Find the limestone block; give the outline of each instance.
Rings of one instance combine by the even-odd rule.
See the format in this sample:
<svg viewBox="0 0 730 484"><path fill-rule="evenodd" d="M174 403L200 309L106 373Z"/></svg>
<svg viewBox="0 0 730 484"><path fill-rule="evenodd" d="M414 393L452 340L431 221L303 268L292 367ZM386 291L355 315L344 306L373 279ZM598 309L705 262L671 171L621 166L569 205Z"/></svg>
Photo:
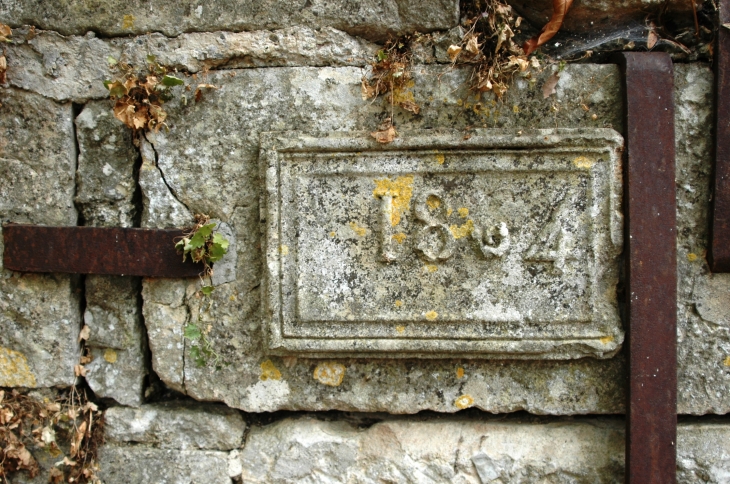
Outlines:
<svg viewBox="0 0 730 484"><path fill-rule="evenodd" d="M299 130L315 137L338 131L373 130L391 110L386 100L362 100L360 83L367 70L347 67L314 69L310 68L257 69L211 72L207 80L221 88L207 93L202 102L183 104L179 98L167 104L171 130L147 135L157 154L157 166L149 165L158 181L156 196L145 195L145 224L164 227L158 220L169 219L170 208L185 206L189 213L204 212L230 225L237 241L237 280L218 286L210 297L210 310L200 312L200 299L195 294L197 281L144 281L144 312L155 371L166 384L199 400L223 401L230 406L257 413L284 409L382 411L393 413L413 413L427 409L450 413L471 406L494 412L528 411L551 414L622 412L624 399L624 363L621 355L602 361L590 358L559 362L553 361L528 362L451 359L370 359L282 357L273 355L267 345L261 317L262 250L260 202L265 183L259 172L259 132ZM554 96L544 99L541 86L552 70L537 75L535 82L519 79L503 101L468 98L466 86L469 70L453 70L440 66L414 66L414 86L407 89L423 107L417 117L396 107L394 115L397 128L405 139L411 129L465 130L469 126L512 129L515 134L526 129L564 127L622 129L619 71L612 65L569 65L563 70ZM198 321L224 364L198 367L188 353L190 345L183 336L184 326ZM365 133L362 143L372 143Z"/></svg>
<svg viewBox="0 0 730 484"><path fill-rule="evenodd" d="M25 28L14 29L14 39L30 38L26 42L18 41L7 46L9 85L36 92L57 100L73 100L80 103L86 100L109 98L109 93L102 82L120 74L108 64L107 58L111 57L129 64L141 74L147 74L147 55L154 55L159 64L188 73L196 73L204 69L258 67L348 65L364 66L372 59L378 47L374 44L329 27L318 28L288 27L272 31L262 30L250 32L210 32L186 33L172 39L156 33L129 38L99 39L91 32L84 36L63 36L53 31L39 31L31 38ZM121 142L120 137L111 144Z"/></svg>
<svg viewBox="0 0 730 484"><path fill-rule="evenodd" d="M184 301L187 282L168 279L144 279L142 295L144 302L143 310L144 320L147 330L149 346L152 354L152 368L156 373L169 387L184 393L184 375L185 341L183 337L184 327L189 319L189 311Z"/></svg>
<svg viewBox="0 0 730 484"><path fill-rule="evenodd" d="M148 371L147 341L139 305L140 282L137 278L113 276L88 275L85 280L86 309L83 320L90 330L90 336L87 342L93 360L86 365L87 372L86 377L88 383L97 396L112 399L123 405L138 406L144 401L144 385Z"/></svg>
<svg viewBox="0 0 730 484"><path fill-rule="evenodd" d="M297 0L293 2L281 0L229 0L203 4L189 0L157 0L150 2L139 0L116 0L95 4L93 10L83 0L72 0L62 5L34 0L16 0L0 4L0 21L15 27L25 24L35 25L44 29L55 30L63 34L83 34L91 30L102 33L106 36L117 36L153 32L161 32L169 36L177 36L186 32L226 30L237 31L281 28L298 25L316 28L332 27L373 40L385 40L388 35L449 29L457 24L459 12L458 1L454 0L356 0Z"/></svg>
<svg viewBox="0 0 730 484"><path fill-rule="evenodd" d="M137 409L122 407L111 407L105 414L105 437L108 442L153 444L160 448L190 450L231 450L242 446L245 424L239 412L222 405L175 402L145 405Z"/></svg>
<svg viewBox="0 0 730 484"><path fill-rule="evenodd" d="M243 482L285 483L290 482L387 482L530 483L544 481L554 483L622 483L624 478L624 424L622 420L586 419L581 420L525 421L517 419L461 419L455 418L421 421L389 419L363 429L343 421L328 422L306 417L285 420L263 427L252 427L240 457ZM730 475L729 425L720 422L696 423L679 423L677 441L677 482L725 483Z"/></svg>
<svg viewBox="0 0 730 484"><path fill-rule="evenodd" d="M676 64L675 71L676 148L678 281L678 413L688 414L725 413L730 412L730 308L727 304L730 293L727 274L711 274L705 258L708 242L710 195L710 180L713 163L713 73L706 64Z"/></svg>
<svg viewBox="0 0 730 484"><path fill-rule="evenodd" d="M86 225L99 227L103 226L132 227L135 215L134 197L136 186L134 169L139 155L132 143L132 132L114 117L110 101L88 102L75 120L79 150L77 173L77 191L75 200Z"/></svg>
<svg viewBox="0 0 730 484"><path fill-rule="evenodd" d="M369 483L388 482L527 483L541 482L562 483L623 483L623 429L621 421L595 419L578 421L526 422L517 420L455 419L416 421L389 419L364 429L343 421L325 422L309 417L288 419L264 427L252 427L241 455L242 482L271 483L310 482L352 482Z"/></svg>
<svg viewBox="0 0 730 484"><path fill-rule="evenodd" d="M180 484L200 483L211 484L230 484L231 480L228 474L228 453L212 451L189 451L156 449L134 446L122 446L106 445L99 450L100 479L106 484L153 483Z"/></svg>
<svg viewBox="0 0 730 484"><path fill-rule="evenodd" d="M76 225L77 215L73 203L76 154L73 132L72 105L58 104L39 95L12 89L0 90L0 216L2 221L51 225ZM77 277L63 274L21 274L3 270L0 276L0 386L46 387L71 385L75 378L73 368L79 357L78 337L81 320Z"/></svg>

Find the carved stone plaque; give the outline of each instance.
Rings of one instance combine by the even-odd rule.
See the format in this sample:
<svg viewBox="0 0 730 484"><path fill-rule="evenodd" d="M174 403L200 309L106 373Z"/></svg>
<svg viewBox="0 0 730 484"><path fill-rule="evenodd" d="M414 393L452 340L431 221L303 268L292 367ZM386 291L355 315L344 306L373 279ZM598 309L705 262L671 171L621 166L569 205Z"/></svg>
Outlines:
<svg viewBox="0 0 730 484"><path fill-rule="evenodd" d="M377 145L363 132L319 138L293 133L269 133L262 135L261 162L267 190L261 213L266 220L266 274L263 315L271 353L321 357L502 358L563 359L590 356L605 358L615 354L623 340L616 295L622 241L620 135L610 129L574 130L565 129L516 132L476 129L467 140L463 133L408 132L389 145Z"/></svg>

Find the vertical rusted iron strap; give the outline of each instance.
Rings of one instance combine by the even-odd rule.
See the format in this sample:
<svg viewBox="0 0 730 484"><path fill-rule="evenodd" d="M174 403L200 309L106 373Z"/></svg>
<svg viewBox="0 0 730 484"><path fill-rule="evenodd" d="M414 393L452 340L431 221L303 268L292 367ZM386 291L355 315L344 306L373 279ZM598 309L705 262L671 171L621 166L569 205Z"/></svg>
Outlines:
<svg viewBox="0 0 730 484"><path fill-rule="evenodd" d="M3 226L4 249L3 264L6 269L24 272L57 272L64 273L121 275L174 278L195 277L203 271L202 264L184 263L174 247L175 239L184 233L180 230L169 230L126 228L66 227L53 227L30 225L8 224Z"/></svg>
<svg viewBox="0 0 730 484"><path fill-rule="evenodd" d="M676 359L676 239L675 148L673 85L673 68L671 58L665 53L622 53L620 59L625 75L628 161L626 173L627 279L629 384L627 414L626 482L633 484L671 484L676 482L676 396L677 382Z"/></svg>
<svg viewBox="0 0 730 484"><path fill-rule="evenodd" d="M721 0L719 7L720 20L721 26L717 35L717 42L715 54L716 89L716 134L713 207L712 211L711 236L708 254L708 261L713 272L730 272L730 29L722 26L730 24L730 0Z"/></svg>

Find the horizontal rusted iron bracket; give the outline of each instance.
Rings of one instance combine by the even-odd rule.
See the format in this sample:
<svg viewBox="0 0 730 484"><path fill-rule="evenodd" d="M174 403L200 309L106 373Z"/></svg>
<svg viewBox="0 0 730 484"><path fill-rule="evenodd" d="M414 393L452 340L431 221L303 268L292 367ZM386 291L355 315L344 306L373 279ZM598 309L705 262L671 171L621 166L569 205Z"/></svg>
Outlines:
<svg viewBox="0 0 730 484"><path fill-rule="evenodd" d="M196 277L203 271L203 265L184 261L174 248L175 240L183 235L183 231L174 229L107 228L85 227L55 227L15 224L4 224L3 228L4 246L3 264L6 269L23 272L44 272L117 275L168 278Z"/></svg>
<svg viewBox="0 0 730 484"><path fill-rule="evenodd" d="M627 339L629 378L626 444L626 482L633 484L676 484L676 405L677 383L676 348L676 315L677 311L675 145L673 88L673 67L670 55L663 53L621 53L619 58L624 74L626 93L626 137L628 152L625 183L627 298L628 318Z"/></svg>
<svg viewBox="0 0 730 484"><path fill-rule="evenodd" d="M712 272L730 272L730 29L723 26L730 24L730 0L721 0L719 7L720 26L717 36L717 43L715 53L715 62L716 96L715 100L716 116L714 184L708 260Z"/></svg>

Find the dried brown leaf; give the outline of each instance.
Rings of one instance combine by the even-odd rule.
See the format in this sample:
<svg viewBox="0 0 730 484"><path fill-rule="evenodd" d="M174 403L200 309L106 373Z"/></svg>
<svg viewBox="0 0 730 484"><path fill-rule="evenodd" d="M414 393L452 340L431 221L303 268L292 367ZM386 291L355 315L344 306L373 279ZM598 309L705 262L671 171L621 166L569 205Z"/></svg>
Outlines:
<svg viewBox="0 0 730 484"><path fill-rule="evenodd" d="M86 376L87 369L82 365L78 364L74 366L74 371L76 376Z"/></svg>
<svg viewBox="0 0 730 484"><path fill-rule="evenodd" d="M420 110L420 106L415 103L416 102L410 101L403 101L398 103L400 107L406 110L415 114L419 114Z"/></svg>
<svg viewBox="0 0 730 484"><path fill-rule="evenodd" d="M10 42L9 37L13 36L12 35L12 29L7 25L0 23L0 42Z"/></svg>
<svg viewBox="0 0 730 484"><path fill-rule="evenodd" d="M554 73L546 79L542 89L544 99L546 99L551 95L556 93L556 87L560 78L559 73Z"/></svg>
<svg viewBox="0 0 730 484"><path fill-rule="evenodd" d="M530 54L550 39L558 32L562 25L566 15L569 9L572 4L573 0L553 0L553 13L549 22L544 26L539 34L525 42L522 47L526 55Z"/></svg>
<svg viewBox="0 0 730 484"><path fill-rule="evenodd" d="M7 63L6 58L4 55L0 55L0 84L4 84L6 81L6 77Z"/></svg>
<svg viewBox="0 0 730 484"><path fill-rule="evenodd" d="M88 339L90 335L90 328L88 325L84 325L81 331L80 332L78 341L87 340L89 340Z"/></svg>
<svg viewBox="0 0 730 484"><path fill-rule="evenodd" d="M482 45L478 43L478 36L473 34L468 38L466 43L465 50L473 56L479 55L480 51Z"/></svg>
<svg viewBox="0 0 730 484"><path fill-rule="evenodd" d="M376 96L376 91L374 87L370 85L367 79L363 77L361 84L361 95L363 100L367 100Z"/></svg>
<svg viewBox="0 0 730 484"><path fill-rule="evenodd" d="M647 38L647 49L651 49L655 46L659 39L659 37L656 32L653 29L649 31Z"/></svg>
<svg viewBox="0 0 730 484"><path fill-rule="evenodd" d="M452 62L455 61L461 52L462 51L462 47L456 45L452 45L447 49L447 53L449 57Z"/></svg>

